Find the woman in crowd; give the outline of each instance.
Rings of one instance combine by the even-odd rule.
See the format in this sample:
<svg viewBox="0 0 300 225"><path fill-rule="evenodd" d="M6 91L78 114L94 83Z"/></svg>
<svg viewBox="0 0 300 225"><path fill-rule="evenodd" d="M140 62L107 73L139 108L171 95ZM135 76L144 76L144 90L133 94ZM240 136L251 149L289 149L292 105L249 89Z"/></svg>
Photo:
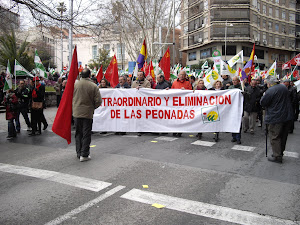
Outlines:
<svg viewBox="0 0 300 225"><path fill-rule="evenodd" d="M6 119L8 122L8 134L7 139L9 140L14 138L15 136L16 138L16 129L14 123L14 119L15 121L18 115L18 99L12 89L8 90L7 91L7 92L5 96L4 95L3 105L7 106L6 107Z"/></svg>
<svg viewBox="0 0 300 225"><path fill-rule="evenodd" d="M100 83L99 88L109 88L110 87L110 83L108 81L108 79L107 81L104 77L103 79L101 79Z"/></svg>

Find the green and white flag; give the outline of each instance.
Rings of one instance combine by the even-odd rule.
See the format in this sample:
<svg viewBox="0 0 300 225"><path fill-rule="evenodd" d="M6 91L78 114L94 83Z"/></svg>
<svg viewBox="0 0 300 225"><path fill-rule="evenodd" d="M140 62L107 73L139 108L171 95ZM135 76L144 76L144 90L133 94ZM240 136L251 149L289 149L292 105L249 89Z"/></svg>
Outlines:
<svg viewBox="0 0 300 225"><path fill-rule="evenodd" d="M6 73L5 83L4 85L3 92L4 92L12 88L12 77L10 64L8 59L8 61Z"/></svg>
<svg viewBox="0 0 300 225"><path fill-rule="evenodd" d="M36 68L37 72L38 70L39 76L43 77L47 79L48 77L48 75L47 75L45 67L44 67L40 58L38 55L37 50L35 50L35 56L34 60Z"/></svg>
<svg viewBox="0 0 300 225"><path fill-rule="evenodd" d="M239 62L243 62L243 50L241 51L236 55L229 60L228 61L228 65L232 68L235 64Z"/></svg>
<svg viewBox="0 0 300 225"><path fill-rule="evenodd" d="M209 68L208 61L205 61L201 67L202 70L208 69Z"/></svg>
<svg viewBox="0 0 300 225"><path fill-rule="evenodd" d="M15 76L26 76L35 77L27 71L15 58L15 65L14 69L15 73Z"/></svg>

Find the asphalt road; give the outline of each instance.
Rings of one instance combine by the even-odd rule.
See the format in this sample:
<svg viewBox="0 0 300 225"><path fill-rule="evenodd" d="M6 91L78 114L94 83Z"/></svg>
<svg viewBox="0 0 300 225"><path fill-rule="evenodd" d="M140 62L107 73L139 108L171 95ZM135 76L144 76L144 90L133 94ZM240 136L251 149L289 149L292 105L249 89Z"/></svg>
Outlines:
<svg viewBox="0 0 300 225"><path fill-rule="evenodd" d="M198 224L300 224L300 162L299 158L300 150L300 123L296 121L296 129L288 138L287 153L282 164L268 162L265 156L265 139L263 129L257 128L254 135L242 133L242 144L245 150L235 150L229 133L221 133L219 143L213 143L213 133L203 134L202 143L197 142L196 134L187 133L175 140L171 134L145 134L140 137L133 133L122 136L109 133L104 135L97 133L92 136L91 161L79 162L76 156L73 136L72 144L67 145L65 141L50 131L56 108L50 108L45 110L50 126L41 136L29 137L24 129L16 139L10 141L6 140L6 121L1 117L0 124L0 224L127 224L187 224L191 225ZM142 186L148 184L148 189Z"/></svg>

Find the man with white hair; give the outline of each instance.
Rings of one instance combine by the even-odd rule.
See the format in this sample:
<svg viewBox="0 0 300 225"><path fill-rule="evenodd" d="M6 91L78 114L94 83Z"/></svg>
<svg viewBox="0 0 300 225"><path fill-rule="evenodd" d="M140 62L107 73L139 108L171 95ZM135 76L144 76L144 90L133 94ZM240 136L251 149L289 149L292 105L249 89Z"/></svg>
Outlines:
<svg viewBox="0 0 300 225"><path fill-rule="evenodd" d="M267 159L272 162L282 163L282 159L285 148L289 130L293 117L292 105L289 97L289 93L287 88L283 84L278 84L278 80L274 77L269 77L266 80L268 86L268 90L265 93L260 102L262 107L266 108L265 123L267 124L270 135L270 142L272 147L273 155Z"/></svg>

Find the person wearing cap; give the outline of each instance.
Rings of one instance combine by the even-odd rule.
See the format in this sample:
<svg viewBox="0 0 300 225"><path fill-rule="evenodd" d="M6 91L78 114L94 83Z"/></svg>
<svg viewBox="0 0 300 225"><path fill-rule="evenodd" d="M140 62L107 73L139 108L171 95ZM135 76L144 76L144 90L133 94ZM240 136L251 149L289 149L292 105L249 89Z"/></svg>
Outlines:
<svg viewBox="0 0 300 225"><path fill-rule="evenodd" d="M75 82L74 88L74 92L72 104L72 113L74 118L76 131L75 133L76 145L76 150L77 156L81 162L83 162L91 159L90 154L90 147L92 130L93 118L94 110L100 106L102 102L102 100L99 89L95 83L90 79L91 74L90 70L86 68L81 73L81 79Z"/></svg>
<svg viewBox="0 0 300 225"><path fill-rule="evenodd" d="M45 94L45 86L40 84L40 80L39 77L34 77L33 80L33 84L34 84L32 92L32 96L31 115L31 122L32 132L28 134L30 135L28 136L33 136L41 134L41 127L43 112L43 105Z"/></svg>
<svg viewBox="0 0 300 225"><path fill-rule="evenodd" d="M290 85L290 79L285 79L284 78L283 83L287 88L289 92L289 97L291 101L294 115L294 118L292 122L291 123L290 130L289 128L289 133L293 133L294 127L294 121L297 121L298 115L296 115L297 108L297 106L299 110L299 107L297 93L297 89Z"/></svg>
<svg viewBox="0 0 300 225"><path fill-rule="evenodd" d="M270 136L270 141L272 149L273 155L268 157L268 160L272 162L282 163L283 154L285 150L288 133L293 117L292 105L289 96L289 92L287 88L282 84L278 84L278 80L274 77L269 76L266 80L268 88L263 96L260 101L261 106L265 108L265 123L268 128Z"/></svg>

